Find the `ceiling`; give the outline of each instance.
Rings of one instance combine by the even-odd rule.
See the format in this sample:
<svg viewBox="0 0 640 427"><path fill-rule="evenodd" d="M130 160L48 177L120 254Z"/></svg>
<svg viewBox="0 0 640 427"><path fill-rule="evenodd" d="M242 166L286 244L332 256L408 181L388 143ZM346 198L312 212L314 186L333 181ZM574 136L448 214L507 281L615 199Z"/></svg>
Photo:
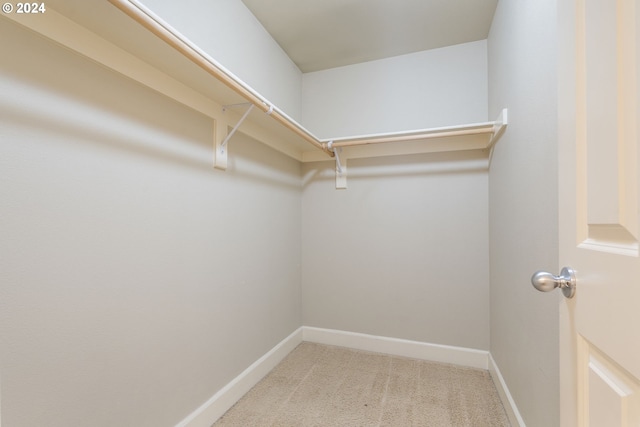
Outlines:
<svg viewBox="0 0 640 427"><path fill-rule="evenodd" d="M489 31L498 0L268 0L241 0L245 4L293 61L305 73L463 43L486 39Z"/></svg>

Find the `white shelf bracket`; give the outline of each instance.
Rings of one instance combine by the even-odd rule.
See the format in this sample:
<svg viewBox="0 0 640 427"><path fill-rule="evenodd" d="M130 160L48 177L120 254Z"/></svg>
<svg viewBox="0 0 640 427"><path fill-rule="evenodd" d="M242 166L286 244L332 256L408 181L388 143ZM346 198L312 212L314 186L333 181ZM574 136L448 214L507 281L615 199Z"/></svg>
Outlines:
<svg viewBox="0 0 640 427"><path fill-rule="evenodd" d="M347 189L347 170L346 172L347 158L340 159L340 154L342 151L342 147L333 147L333 141L329 141L327 144L327 148L333 152L336 160L336 189Z"/></svg>
<svg viewBox="0 0 640 427"><path fill-rule="evenodd" d="M219 169L226 170L227 166L227 155L228 153L227 146L230 139L234 134L253 109L254 105L250 103L243 103L241 104L223 105L223 112L232 107L243 106L249 105L249 107L230 132L222 139L221 137L224 133L224 129L217 129L216 133L215 150L214 167Z"/></svg>

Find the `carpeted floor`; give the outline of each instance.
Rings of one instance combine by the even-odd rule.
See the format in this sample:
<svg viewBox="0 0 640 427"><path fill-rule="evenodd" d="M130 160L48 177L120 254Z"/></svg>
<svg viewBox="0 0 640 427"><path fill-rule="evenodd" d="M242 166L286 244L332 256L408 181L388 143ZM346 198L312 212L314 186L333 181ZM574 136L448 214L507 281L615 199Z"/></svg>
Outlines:
<svg viewBox="0 0 640 427"><path fill-rule="evenodd" d="M448 426L497 427L510 425L494 385L487 371L303 342L271 372L215 423L213 427L289 427L422 426Z"/></svg>

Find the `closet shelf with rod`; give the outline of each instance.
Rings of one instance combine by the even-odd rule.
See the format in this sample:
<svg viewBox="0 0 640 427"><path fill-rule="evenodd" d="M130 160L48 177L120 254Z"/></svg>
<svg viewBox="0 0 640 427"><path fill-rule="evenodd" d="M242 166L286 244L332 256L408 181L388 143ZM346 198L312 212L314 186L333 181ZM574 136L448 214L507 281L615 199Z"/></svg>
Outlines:
<svg viewBox="0 0 640 427"><path fill-rule="evenodd" d="M261 110L280 124L307 142L314 147L323 151L329 155L333 155L325 143L320 142L317 138L243 82L210 56L139 2L135 0L110 0L110 2L120 9L160 39L172 47L179 53L233 91ZM226 168L226 151L223 146L229 141L226 136L220 144L216 139L216 167ZM243 122L248 114L239 119L239 123ZM235 126L231 132L236 131L239 126ZM220 159L221 154L225 159ZM252 107L246 112L249 113Z"/></svg>
<svg viewBox="0 0 640 427"><path fill-rule="evenodd" d="M507 113L504 109L495 121L465 125L392 133L325 139L318 138L218 63L205 52L136 0L109 0L109 2L76 2L71 10L58 11L48 5L47 12L34 19L30 16L18 14L0 14L0 19L7 19L25 27L85 57L156 91L212 119L214 131L214 166L224 169L226 165L227 145L234 143L228 135L236 130L301 162L336 161L337 181L338 187L346 186L347 159L464 150L482 150L489 154L492 147L504 131L507 124ZM249 109L227 108L235 105L254 105Z"/></svg>
<svg viewBox="0 0 640 427"><path fill-rule="evenodd" d="M400 132L350 137L342 137L320 140L276 108L277 114L272 116L286 127L299 134L316 149L304 150L301 161L317 161L328 160L326 153L333 157L340 156L343 147L352 147L379 144L395 143L383 149L364 149L357 151L349 150L342 165L336 157L337 174L345 178L346 158L369 157L383 155L406 154L440 151L452 151L476 149L489 150L505 130L507 123L507 110L503 110L494 122ZM270 104L196 46L143 6L136 0L108 0L188 58L251 102L264 110Z"/></svg>
<svg viewBox="0 0 640 427"><path fill-rule="evenodd" d="M335 154L336 160L336 188L346 188L347 167L348 159L366 158L387 156L459 151L482 150L489 158L493 147L505 131L508 123L508 109L502 109L495 121L463 125L399 132L336 138L324 140ZM306 162L327 160L313 152L307 152L302 159Z"/></svg>

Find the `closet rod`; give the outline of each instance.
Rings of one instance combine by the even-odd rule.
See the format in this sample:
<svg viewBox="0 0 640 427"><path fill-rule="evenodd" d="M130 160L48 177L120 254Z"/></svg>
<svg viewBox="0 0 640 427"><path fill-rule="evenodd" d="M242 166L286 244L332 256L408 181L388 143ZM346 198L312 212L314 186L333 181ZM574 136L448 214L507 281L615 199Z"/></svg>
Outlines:
<svg viewBox="0 0 640 427"><path fill-rule="evenodd" d="M402 135L398 135L363 137L357 139L345 140L341 141L337 140L333 140L332 147L340 147L364 145L382 143L399 142L447 137L493 133L494 131L493 124L483 128L479 128L455 130L451 130L428 133Z"/></svg>
<svg viewBox="0 0 640 427"><path fill-rule="evenodd" d="M278 122L311 144L333 157L333 152L328 149L325 142L324 144L296 123L287 115L273 106L250 88L241 83L239 79L203 51L195 46L174 29L167 24L147 8L136 0L108 0L115 6L193 62L234 91L271 116Z"/></svg>

